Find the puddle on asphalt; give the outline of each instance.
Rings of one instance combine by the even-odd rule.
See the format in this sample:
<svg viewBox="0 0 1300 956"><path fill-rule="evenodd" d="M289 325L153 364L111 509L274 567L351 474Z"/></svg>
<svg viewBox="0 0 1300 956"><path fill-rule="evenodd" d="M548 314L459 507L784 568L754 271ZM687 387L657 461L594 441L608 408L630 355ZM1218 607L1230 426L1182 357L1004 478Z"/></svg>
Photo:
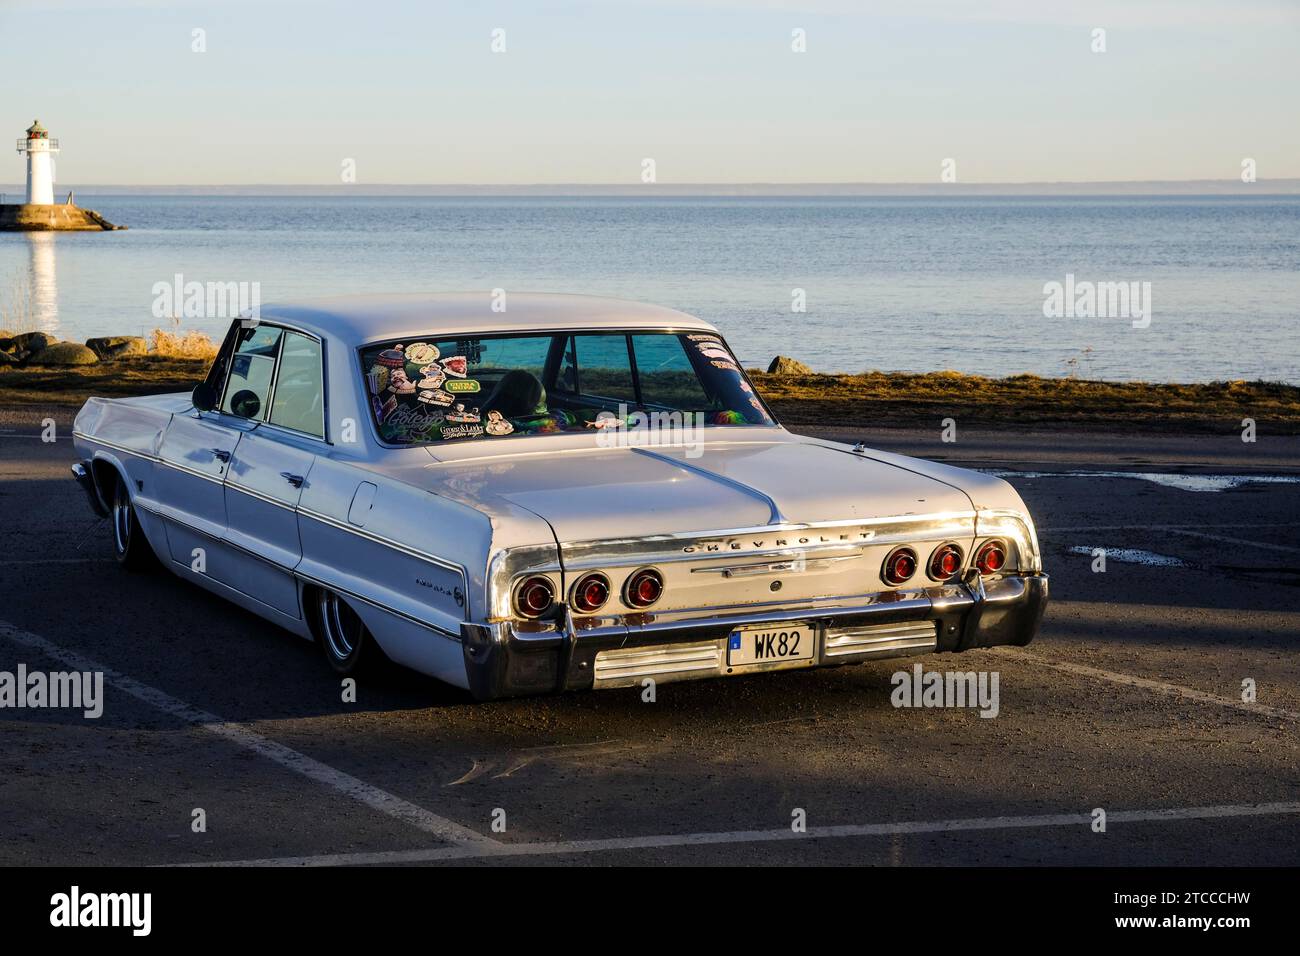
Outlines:
<svg viewBox="0 0 1300 956"><path fill-rule="evenodd" d="M1092 556L1096 550L1103 550L1107 562L1114 561L1125 563L1138 564L1153 567L1190 567L1188 563L1178 558L1138 549L1103 548L1099 549L1087 546L1073 546L1068 549L1069 553Z"/></svg>
<svg viewBox="0 0 1300 956"><path fill-rule="evenodd" d="M1242 485L1256 483L1283 484L1300 484L1300 476L1222 475L1097 471L1042 472L995 470L985 470L986 474L1006 479L1017 478L1026 479L1068 477L1124 478L1144 480L1164 486L1192 492L1219 492L1232 490Z"/></svg>

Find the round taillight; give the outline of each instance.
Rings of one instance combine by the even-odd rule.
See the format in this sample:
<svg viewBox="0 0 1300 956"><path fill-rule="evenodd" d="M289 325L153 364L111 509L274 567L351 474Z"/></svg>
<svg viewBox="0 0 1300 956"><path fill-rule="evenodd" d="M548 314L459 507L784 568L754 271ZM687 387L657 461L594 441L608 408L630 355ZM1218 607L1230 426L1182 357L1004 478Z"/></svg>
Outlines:
<svg viewBox="0 0 1300 956"><path fill-rule="evenodd" d="M628 606L636 608L645 608L655 603L661 595L663 590L663 580L659 572L653 569L643 569L633 574L628 580L624 589L624 601Z"/></svg>
<svg viewBox="0 0 1300 956"><path fill-rule="evenodd" d="M943 544L933 552L930 560L928 572L930 577L935 580L946 580L950 578L960 570L962 562L962 553L961 548L954 544Z"/></svg>
<svg viewBox="0 0 1300 956"><path fill-rule="evenodd" d="M975 562L977 567L981 573L986 575L998 572L1005 566L1007 554L1005 545L1002 541L996 539L985 542L976 553Z"/></svg>
<svg viewBox="0 0 1300 956"><path fill-rule="evenodd" d="M882 571L882 577L887 583L896 585L905 582L913 576L917 568L917 559L915 551L909 547L900 547L891 551L885 559Z"/></svg>
<svg viewBox="0 0 1300 956"><path fill-rule="evenodd" d="M602 573L594 572L581 577L574 586L571 601L574 608L583 613L593 613L605 604L609 596L610 587L608 579Z"/></svg>
<svg viewBox="0 0 1300 956"><path fill-rule="evenodd" d="M524 618L537 619L551 607L554 601L554 588L549 579L543 576L533 576L526 579L520 583L515 592L515 607L518 614Z"/></svg>

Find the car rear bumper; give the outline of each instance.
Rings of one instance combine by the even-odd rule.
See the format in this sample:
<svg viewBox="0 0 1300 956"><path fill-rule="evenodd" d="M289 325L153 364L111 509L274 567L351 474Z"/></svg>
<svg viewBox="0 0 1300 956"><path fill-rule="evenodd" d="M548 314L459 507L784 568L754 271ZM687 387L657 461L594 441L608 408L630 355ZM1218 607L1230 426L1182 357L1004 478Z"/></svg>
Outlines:
<svg viewBox="0 0 1300 956"><path fill-rule="evenodd" d="M525 630L514 624L463 624L461 630L469 687L477 698L486 699L569 690L637 685L649 677L658 682L843 664L935 652L955 652L1007 644L1025 645L1035 636L1048 599L1048 574L1008 575L988 582L974 574L967 582L940 585L912 592L865 596L858 601L816 602L805 607L774 609L725 609L709 612L647 614L636 620L567 617L562 621ZM813 657L801 661L763 663L742 668L729 667L727 644L732 631L744 626L806 624L816 636Z"/></svg>

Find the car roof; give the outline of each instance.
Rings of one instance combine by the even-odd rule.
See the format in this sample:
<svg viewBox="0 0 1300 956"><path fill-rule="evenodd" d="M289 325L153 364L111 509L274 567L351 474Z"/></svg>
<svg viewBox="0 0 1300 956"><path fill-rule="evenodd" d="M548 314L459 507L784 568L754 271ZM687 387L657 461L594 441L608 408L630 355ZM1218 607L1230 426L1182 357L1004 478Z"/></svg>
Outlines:
<svg viewBox="0 0 1300 956"><path fill-rule="evenodd" d="M689 314L664 307L605 297L571 294L506 292L502 298L504 311L493 311L494 295L489 291L461 293L352 295L261 305L258 316L268 321L280 320L316 334L331 335L355 345L384 340L447 333L485 334L495 332L608 329L685 329L717 331L713 325Z"/></svg>

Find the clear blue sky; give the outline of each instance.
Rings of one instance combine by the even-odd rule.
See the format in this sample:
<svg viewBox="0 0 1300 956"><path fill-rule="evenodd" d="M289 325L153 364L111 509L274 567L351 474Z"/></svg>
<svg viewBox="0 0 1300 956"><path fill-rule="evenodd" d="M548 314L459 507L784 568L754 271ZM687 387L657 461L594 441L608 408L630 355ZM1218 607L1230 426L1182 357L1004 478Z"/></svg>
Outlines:
<svg viewBox="0 0 1300 956"><path fill-rule="evenodd" d="M1245 156L1257 160L1260 180L1300 176L1300 3L1293 0L1139 0L1062 3L1045 0L790 1L780 5L742 0L452 3L333 0L225 0L221 3L103 0L0 0L0 120L15 139L38 116L61 142L58 184L337 184L344 159L354 159L359 183L638 183L643 157L655 159L659 182L936 182L943 159L952 157L961 182L1234 179ZM0 182L21 182L23 160L11 151ZM492 29L505 29L507 53L490 52ZM1107 53L1092 53L1092 28L1105 28ZM791 52L793 29L807 30L807 53ZM206 30L206 53L191 52L195 28Z"/></svg>

